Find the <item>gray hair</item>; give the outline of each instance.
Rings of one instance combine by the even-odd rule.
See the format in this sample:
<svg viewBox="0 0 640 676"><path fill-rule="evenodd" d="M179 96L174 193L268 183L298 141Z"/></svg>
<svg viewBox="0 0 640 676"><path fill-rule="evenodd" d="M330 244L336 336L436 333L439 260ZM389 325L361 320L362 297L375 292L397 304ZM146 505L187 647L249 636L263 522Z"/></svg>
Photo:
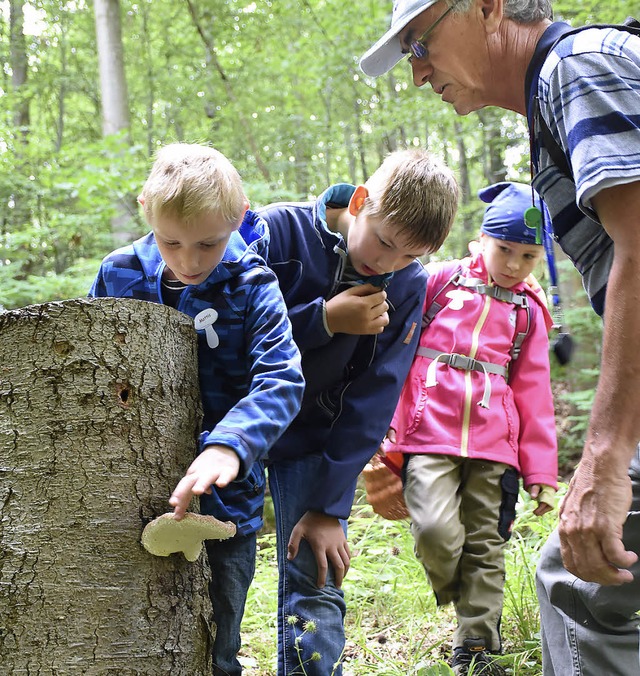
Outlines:
<svg viewBox="0 0 640 676"><path fill-rule="evenodd" d="M518 23L526 24L539 22L545 19L552 19L553 15L551 0L504 0L504 16ZM464 13L470 10L473 0L447 0L447 4L454 7L454 13Z"/></svg>

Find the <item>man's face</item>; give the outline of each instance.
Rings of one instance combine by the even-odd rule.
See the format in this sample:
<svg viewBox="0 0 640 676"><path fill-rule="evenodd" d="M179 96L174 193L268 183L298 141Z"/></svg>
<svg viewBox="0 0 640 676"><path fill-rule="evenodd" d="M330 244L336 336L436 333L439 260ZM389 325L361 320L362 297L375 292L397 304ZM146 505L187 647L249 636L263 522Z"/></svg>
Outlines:
<svg viewBox="0 0 640 676"><path fill-rule="evenodd" d="M198 216L193 223L187 224L169 215L159 215L150 223L161 255L167 266L165 273L169 279L176 279L187 285L196 285L205 281L216 266L220 263L232 232L240 226L241 220L236 223L227 222L217 210Z"/></svg>
<svg viewBox="0 0 640 676"><path fill-rule="evenodd" d="M435 27L422 42L426 52L422 59L410 54L410 44L419 39L448 9L447 3L441 1L434 4L408 24L399 36L402 49L411 55L409 59L413 74L414 84L419 87L429 83L442 100L453 105L457 113L463 115L483 107L489 103L486 95L487 85L491 83L493 77L487 47L487 36L475 3L467 13L459 14L450 11Z"/></svg>
<svg viewBox="0 0 640 676"><path fill-rule="evenodd" d="M359 274L365 276L372 276L399 271L421 256L427 254L427 247L410 246L394 226L383 222L379 217L368 216L365 208L361 208L358 212L349 228L347 239L348 254L350 262Z"/></svg>

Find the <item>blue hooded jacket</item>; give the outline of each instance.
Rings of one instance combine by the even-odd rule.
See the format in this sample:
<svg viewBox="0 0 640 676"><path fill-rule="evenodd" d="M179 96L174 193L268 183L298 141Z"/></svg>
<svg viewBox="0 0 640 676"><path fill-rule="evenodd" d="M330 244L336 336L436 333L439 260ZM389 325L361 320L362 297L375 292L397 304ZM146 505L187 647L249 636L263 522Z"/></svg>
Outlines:
<svg viewBox="0 0 640 676"><path fill-rule="evenodd" d="M232 448L241 460L238 479L222 490L214 487L212 494L200 497L201 512L236 523L239 534L248 534L261 528L265 481L262 460L271 446L299 411L304 388L299 352L294 342L286 308L275 277L258 254L264 251L269 238L264 221L249 210L240 229L232 234L222 260L203 283L189 286L183 291L177 309L192 317L209 308L214 308L219 315L213 326L221 342L214 350L208 346L204 328L198 331L199 379L204 414L199 449L215 443ZM161 281L165 267L152 232L132 244L112 252L104 260L89 293L93 297L123 297L163 303Z"/></svg>
<svg viewBox="0 0 640 676"><path fill-rule="evenodd" d="M326 223L326 206L346 207L356 188L350 184L338 184L327 189L314 203L275 203L257 211L268 223L270 238L267 262L277 276L289 311L294 337L301 351L306 388L301 411L292 424L269 452L269 460L275 462L311 454L322 454L323 461L314 486L309 487L307 509L346 519L351 510L358 475L377 450L387 430L417 346L428 274L418 260L396 273L361 279L386 288L390 324L378 335L330 334L325 322L324 303L338 292L347 259L346 245L342 236L329 230Z"/></svg>

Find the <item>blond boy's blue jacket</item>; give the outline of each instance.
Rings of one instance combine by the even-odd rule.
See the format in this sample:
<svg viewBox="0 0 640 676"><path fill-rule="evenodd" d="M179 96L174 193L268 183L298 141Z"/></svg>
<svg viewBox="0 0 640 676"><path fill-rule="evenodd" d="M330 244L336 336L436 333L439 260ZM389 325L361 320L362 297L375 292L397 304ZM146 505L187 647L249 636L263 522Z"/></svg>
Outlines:
<svg viewBox="0 0 640 676"><path fill-rule="evenodd" d="M359 336L329 333L325 324L323 310L324 302L336 293L340 284L346 256L346 244L342 236L330 231L326 223L326 209L330 207L346 207L356 187L348 184L337 184L327 189L315 202L273 204L257 211L268 223L270 238L267 262L277 275L288 308L295 338L301 351L306 389L301 411L289 428L270 450L269 459L275 462L303 457L308 454L322 454L323 460L315 484L308 487L307 509L340 518L347 518L351 509L358 475L377 450L386 433L417 346L428 275L419 260L394 274L360 280L386 287L390 324L379 335Z"/></svg>
<svg viewBox="0 0 640 676"><path fill-rule="evenodd" d="M208 308L214 308L219 316L213 326L221 342L214 350L208 347L204 330L198 330L198 348L200 387L204 412L200 448L214 443L230 447L237 453L241 463L238 479L225 488L201 497L201 511L236 523L240 535L252 532L261 527L265 480L262 461L270 447L284 431L299 410L304 388L299 352L294 342L286 308L275 276L257 253L263 252L269 238L264 221L252 212L247 212L240 231L233 233L221 262L202 284L187 287L183 292L177 309L191 317ZM163 304L161 278L165 267L153 235L150 233L132 244L112 252L103 261L88 295L134 298Z"/></svg>

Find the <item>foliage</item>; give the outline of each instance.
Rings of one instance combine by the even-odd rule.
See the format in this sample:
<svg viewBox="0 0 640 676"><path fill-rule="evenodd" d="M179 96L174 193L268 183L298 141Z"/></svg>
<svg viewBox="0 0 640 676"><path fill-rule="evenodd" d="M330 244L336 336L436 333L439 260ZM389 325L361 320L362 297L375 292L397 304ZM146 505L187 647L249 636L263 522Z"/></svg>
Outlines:
<svg viewBox="0 0 640 676"><path fill-rule="evenodd" d="M8 307L42 298L29 276L69 276L80 259L100 259L114 246L110 238L114 204L138 194L154 152L162 144L178 140L210 142L234 160L244 178L253 205L284 199L307 199L334 181L363 182L389 150L405 146L426 146L453 166L466 181L460 217L442 254L459 257L477 229L482 208L474 196L481 186L506 177L528 180L526 131L521 117L491 108L460 119L431 92L414 88L405 62L378 80L364 77L356 61L388 24L390 2L373 0L365 6L328 0L258 0L248 4L232 1L121 0L121 20L132 126L127 133L128 153L120 153L122 139L102 139L93 7L84 1L36 0L23 3L25 18L24 47L29 65L26 81L19 90L12 87L8 8L0 3L0 56L4 65L0 94L4 94L0 117L0 264L13 282L10 292L0 288L0 303ZM557 15L577 21L602 20L604 11L596 3L557 2ZM31 119L26 135L14 127L14 111L27 100ZM622 19L625 4L618 2L606 7L607 18Z"/></svg>
<svg viewBox="0 0 640 676"><path fill-rule="evenodd" d="M24 48L28 65L27 80L18 88L13 85L8 4L0 2L0 99L0 307L12 307L85 294L101 258L113 248L112 220L119 205L125 205L136 222L131 234L144 233L146 226L132 201L144 181L156 148L171 141L210 142L231 158L241 172L253 207L283 199L307 199L320 193L330 182L363 182L390 150L408 146L425 146L455 168L464 190L455 228L436 258L461 257L478 230L484 205L475 197L479 188L502 178L529 181L528 144L525 120L516 114L491 107L460 118L428 88L414 88L408 66L403 61L388 74L376 79L363 76L356 61L389 24L390 0L370 0L366 5L328 0L260 0L245 4L236 0L120 1L131 127L119 137L102 138L100 93L93 5L83 0L32 0L23 3L25 22ZM566 316L580 350L574 363L563 369L555 366L552 379L561 384L572 427L561 434L562 458L578 454L599 360L599 336L593 315L579 295L568 294ZM628 11L622 0L606 4L563 0L555 3L556 17L576 23L622 20ZM15 113L26 100L29 111L29 128L16 128ZM568 266L560 266L562 279L572 275Z"/></svg>
<svg viewBox="0 0 640 676"><path fill-rule="evenodd" d="M352 552L352 565L345 580L345 592L348 607L346 622L347 638L343 666L345 676L365 676L376 674L387 676L449 676L453 673L447 665L455 619L451 607L438 609L422 568L413 552L413 541L407 521L387 521L373 513L359 489L349 525L349 536ZM505 655L501 663L515 676L539 676L541 669L538 604L535 592L534 573L540 549L556 524L555 512L539 518L532 514L536 503L522 490L517 519L506 555L507 572L502 630ZM277 567L275 561L275 533L263 533L259 539L259 553L255 579L250 591L243 626L243 663L247 676L273 676L276 672L276 646L275 627L277 600ZM313 630L322 632L322 626L314 626Z"/></svg>

